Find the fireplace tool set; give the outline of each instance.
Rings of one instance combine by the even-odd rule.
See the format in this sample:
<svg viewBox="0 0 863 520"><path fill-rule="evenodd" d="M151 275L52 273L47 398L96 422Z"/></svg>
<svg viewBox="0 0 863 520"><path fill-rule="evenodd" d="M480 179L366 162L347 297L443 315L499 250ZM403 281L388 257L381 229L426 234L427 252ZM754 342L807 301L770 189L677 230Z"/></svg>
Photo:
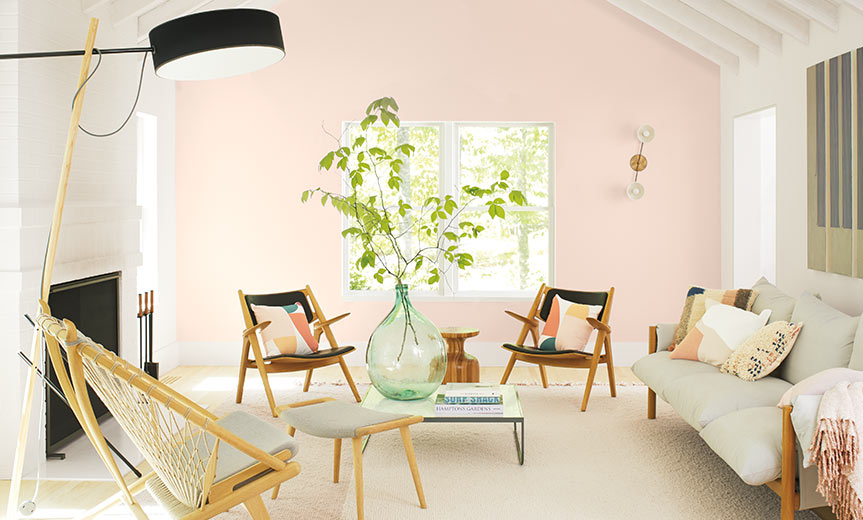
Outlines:
<svg viewBox="0 0 863 520"><path fill-rule="evenodd" d="M138 313L137 315L139 327L139 353L140 365L147 374L156 379L159 379L159 363L153 362L153 324L154 302L154 290L138 294Z"/></svg>

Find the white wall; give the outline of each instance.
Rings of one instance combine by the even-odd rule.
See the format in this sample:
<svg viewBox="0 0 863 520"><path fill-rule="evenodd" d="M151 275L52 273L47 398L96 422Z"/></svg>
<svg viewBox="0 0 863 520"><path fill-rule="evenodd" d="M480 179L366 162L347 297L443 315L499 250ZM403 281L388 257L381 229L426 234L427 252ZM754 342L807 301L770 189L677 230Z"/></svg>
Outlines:
<svg viewBox="0 0 863 520"><path fill-rule="evenodd" d="M840 8L840 24L838 33L831 31L816 23L811 23L809 45L784 36L781 56L762 51L758 67L742 62L739 75L723 70L721 77L722 187L722 224L723 286L731 286L733 281L733 222L734 208L733 185L733 120L735 116L774 105L777 112L776 161L777 183L777 224L776 231L777 285L794 296L804 291L819 292L825 301L850 314L860 314L863 310L863 280L809 270L807 266L806 131L806 96L805 69L818 62L863 46L863 14L843 4Z"/></svg>
<svg viewBox="0 0 863 520"><path fill-rule="evenodd" d="M20 349L28 353L31 330L21 314L36 313L42 263L80 64L79 58L48 58L0 63L0 390L4 397L0 402L0 480L10 475L19 422L26 371L15 353ZM138 232L140 209L136 205L136 130L134 120L120 134L99 140L79 133L72 169L53 280L57 283L111 271L123 271L120 289L120 355L137 361L136 290L136 267L141 263ZM5 0L0 3L0 52L83 48L89 17L80 12L81 2L69 0ZM88 84L81 123L91 131L102 132L115 129L132 108L142 56L116 55L105 57L98 72ZM166 258L164 287L173 287L173 85L152 81L152 66L147 67L148 90L141 98L151 113L162 115L166 127L159 162L167 177L160 204L165 206L166 245L159 250ZM125 47L138 45L135 20L116 26L103 16L96 39L96 47ZM173 293L168 291L159 296L164 313L157 322L157 345L171 344L176 334ZM45 451L37 444L38 408L33 410L25 471L31 470Z"/></svg>
<svg viewBox="0 0 863 520"><path fill-rule="evenodd" d="M736 117L733 123L734 146L733 150L734 212L734 233L733 286L738 287L750 286L762 276L774 282L776 273L775 256L776 245L775 232L776 217L775 208L775 192L776 130L775 107Z"/></svg>

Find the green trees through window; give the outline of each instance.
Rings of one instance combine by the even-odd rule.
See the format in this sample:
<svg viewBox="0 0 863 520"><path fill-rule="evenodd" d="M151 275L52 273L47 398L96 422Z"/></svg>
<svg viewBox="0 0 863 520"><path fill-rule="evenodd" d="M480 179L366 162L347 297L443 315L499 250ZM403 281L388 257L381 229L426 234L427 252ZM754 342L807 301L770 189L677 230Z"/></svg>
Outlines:
<svg viewBox="0 0 863 520"><path fill-rule="evenodd" d="M553 170L553 126L549 123L418 123L402 122L400 127L374 127L369 136L370 145L391 149L403 144L414 145L415 150L404 162L400 174L405 181L400 184L400 197L417 207L430 197L459 196L463 185L485 186L496 180L502 171L509 171L509 185L525 194L527 205L503 205L507 219L491 218L485 205L465 208L459 220L485 228L478 237L463 244L462 249L473 256L473 265L466 270L450 269L445 260L440 258L438 268L442 275L438 282L429 284L421 269L411 273L405 279L413 291L444 296L490 296L533 292L540 283L550 281L553 255L553 198L551 189ZM362 245L350 235L346 239L345 256L349 292L382 291L392 289L374 282L374 269L360 267L350 260L362 254ZM428 246L430 238L418 229L401 237L401 246L406 252ZM361 132L359 123L348 123L344 137L352 142ZM364 184L357 191L369 190L369 196L376 187ZM398 211L396 195L386 203Z"/></svg>

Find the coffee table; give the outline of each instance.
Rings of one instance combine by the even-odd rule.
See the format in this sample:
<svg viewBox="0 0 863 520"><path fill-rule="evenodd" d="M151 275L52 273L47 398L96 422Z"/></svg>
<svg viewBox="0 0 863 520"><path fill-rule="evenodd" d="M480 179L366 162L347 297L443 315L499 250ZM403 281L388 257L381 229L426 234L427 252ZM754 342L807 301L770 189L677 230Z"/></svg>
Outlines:
<svg viewBox="0 0 863 520"><path fill-rule="evenodd" d="M423 417L425 423L512 423L516 450L520 466L524 464L524 417L516 385L499 385L504 403L504 413L499 415L480 414L472 415L438 415L435 411L435 401L438 390L426 399L407 401L399 401L386 398L371 386L364 397L361 406L365 408L389 413L418 415ZM370 436L365 439L364 449L369 440Z"/></svg>

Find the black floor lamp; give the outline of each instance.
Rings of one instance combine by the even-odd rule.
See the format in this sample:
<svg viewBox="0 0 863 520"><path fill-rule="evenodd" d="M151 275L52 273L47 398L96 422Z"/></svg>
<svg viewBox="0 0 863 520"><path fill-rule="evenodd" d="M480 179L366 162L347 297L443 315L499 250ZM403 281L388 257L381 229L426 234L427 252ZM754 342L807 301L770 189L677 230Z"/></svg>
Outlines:
<svg viewBox="0 0 863 520"><path fill-rule="evenodd" d="M248 73L276 63L286 55L278 16L271 12L255 9L224 9L193 14L165 22L149 32L150 46L104 49L94 48L99 20L91 18L84 49L80 50L2 54L0 60L76 56L83 56L77 85L73 98L72 110L53 214L43 266L39 304L41 312L49 314L48 299L65 199L87 82L96 71L90 72L91 59L94 52L101 58L104 54L146 53L152 54L155 73L160 77L177 80L201 80L223 78ZM41 352L41 334L34 334L30 357L33 365L28 369L6 518L18 518L21 481L33 398ZM101 457L116 478L125 502L132 508L139 507L123 482L113 458ZM66 398L72 400L76 398L66 368L52 359L53 367ZM36 504L29 501L20 505L22 514L31 514ZM100 436L89 440L95 445L105 448L105 440ZM128 122L129 117L116 131L105 134L90 134L100 138L113 135ZM98 450L101 456L107 449Z"/></svg>

